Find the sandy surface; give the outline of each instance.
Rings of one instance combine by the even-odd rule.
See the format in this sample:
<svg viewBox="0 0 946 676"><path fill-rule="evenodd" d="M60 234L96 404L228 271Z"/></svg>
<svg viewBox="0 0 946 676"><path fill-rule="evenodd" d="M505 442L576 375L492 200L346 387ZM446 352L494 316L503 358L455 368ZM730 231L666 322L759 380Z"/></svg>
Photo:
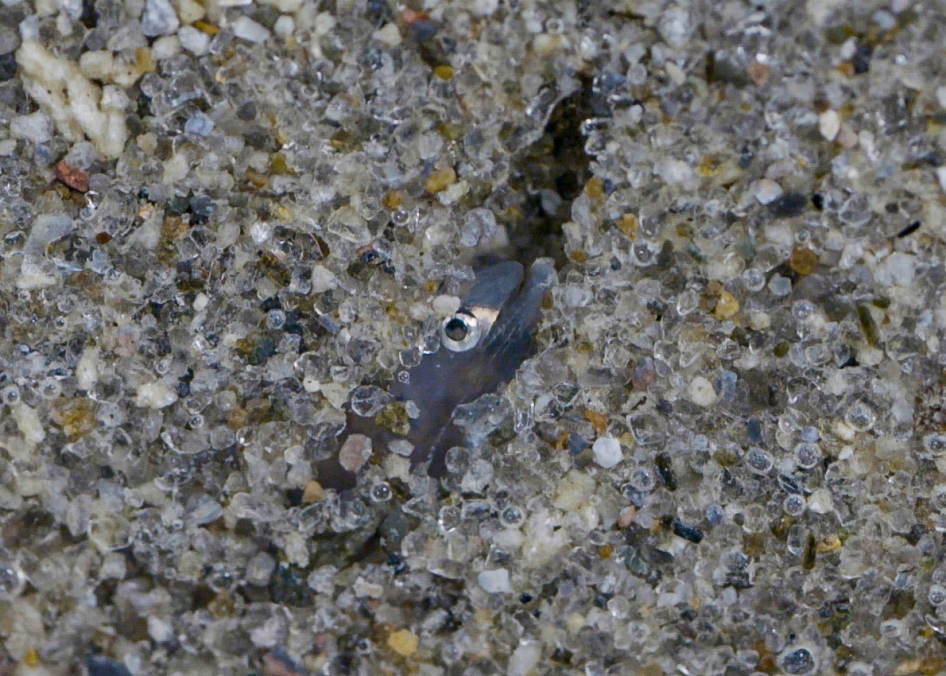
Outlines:
<svg viewBox="0 0 946 676"><path fill-rule="evenodd" d="M429 0L399 7L381 0L59 0L1 0L0 5L0 675L290 674L560 675L946 674L946 299L946 79L942 73L946 12L940 2L703 2ZM515 378L454 411L469 446L449 451L444 477L410 465L411 448L357 438L343 447L355 488L336 491L318 467L340 451L352 405L388 429L410 425L411 404L389 400L392 383L441 348L440 327L490 260L553 258L558 272ZM425 393L468 384L465 376L424 381Z"/></svg>

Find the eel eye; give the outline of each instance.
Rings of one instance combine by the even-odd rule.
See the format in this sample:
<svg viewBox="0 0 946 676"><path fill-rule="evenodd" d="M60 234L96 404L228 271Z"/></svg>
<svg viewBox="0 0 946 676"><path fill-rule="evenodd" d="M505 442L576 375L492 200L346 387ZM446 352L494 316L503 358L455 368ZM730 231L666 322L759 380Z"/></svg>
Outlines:
<svg viewBox="0 0 946 676"><path fill-rule="evenodd" d="M445 319L441 328L442 345L452 352L466 352L478 344L481 332L476 317L464 311L460 311Z"/></svg>

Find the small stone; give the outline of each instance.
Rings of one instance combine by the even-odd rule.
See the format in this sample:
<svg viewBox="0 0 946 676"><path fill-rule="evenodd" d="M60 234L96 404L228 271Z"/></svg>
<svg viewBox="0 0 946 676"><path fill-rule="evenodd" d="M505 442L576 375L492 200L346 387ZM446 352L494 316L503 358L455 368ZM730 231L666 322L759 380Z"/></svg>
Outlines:
<svg viewBox="0 0 946 676"><path fill-rule="evenodd" d="M164 643L170 641L174 636L174 630L171 624L154 615L149 615L147 619L147 627L148 633L152 640L158 643Z"/></svg>
<svg viewBox="0 0 946 676"><path fill-rule="evenodd" d="M98 80L104 80L111 79L115 71L115 60L111 51L107 50L96 50L84 52L80 57L79 62L80 71L88 78Z"/></svg>
<svg viewBox="0 0 946 676"><path fill-rule="evenodd" d="M732 294L727 291L723 290L720 294L714 309L714 315L721 319L729 319L736 315L740 309L740 304L737 298Z"/></svg>
<svg viewBox="0 0 946 676"><path fill-rule="evenodd" d="M661 38L671 47L680 48L686 44L693 29L693 25L688 12L684 7L673 5L664 11L657 24L657 30Z"/></svg>
<svg viewBox="0 0 946 676"><path fill-rule="evenodd" d="M837 143L844 149L851 149L857 146L859 142L859 135L846 123L842 123L840 130L836 139Z"/></svg>
<svg viewBox="0 0 946 676"><path fill-rule="evenodd" d="M654 361L651 357L646 357L636 364L631 372L631 381L634 391L641 392L645 391L656 381L657 377L656 367Z"/></svg>
<svg viewBox="0 0 946 676"><path fill-rule="evenodd" d="M186 25L195 23L203 19L206 15L206 10L202 4L196 0L173 0L179 18L182 24Z"/></svg>
<svg viewBox="0 0 946 676"><path fill-rule="evenodd" d="M542 645L538 641L526 640L522 640L509 659L506 672L507 676L527 676L534 673L539 664L542 654ZM585 670L585 674L594 673L589 670Z"/></svg>
<svg viewBox="0 0 946 676"><path fill-rule="evenodd" d="M512 588L510 582L508 569L498 569L497 570L483 571L478 574L477 581L481 588L488 593L512 593Z"/></svg>
<svg viewBox="0 0 946 676"><path fill-rule="evenodd" d="M46 436L44 427L40 418L35 409L21 402L17 402L8 405L20 433L28 444L37 444L43 441Z"/></svg>
<svg viewBox="0 0 946 676"><path fill-rule="evenodd" d="M620 442L617 439L608 437L600 437L594 443L592 447L592 451L595 462L604 469L609 469L620 463L623 458Z"/></svg>
<svg viewBox="0 0 946 676"><path fill-rule="evenodd" d="M177 55L181 52L181 42L177 35L161 36L155 40L152 46L151 55L155 61L163 61L171 58Z"/></svg>
<svg viewBox="0 0 946 676"><path fill-rule="evenodd" d="M946 86L939 86L936 91L936 95L937 101L941 108L946 109Z"/></svg>
<svg viewBox="0 0 946 676"><path fill-rule="evenodd" d="M408 629L401 629L390 634L387 641L388 646L395 652L402 656L407 657L414 653L417 649L419 643L419 639L413 632Z"/></svg>
<svg viewBox="0 0 946 676"><path fill-rule="evenodd" d="M186 133L197 136L206 137L213 131L215 125L212 119L204 113L198 111L191 115L185 123L184 129Z"/></svg>
<svg viewBox="0 0 946 676"><path fill-rule="evenodd" d="M86 670L89 676L132 676L130 671L122 662L105 657L89 656L85 660ZM32 674L34 676L44 675L50 673L44 669L38 674Z"/></svg>
<svg viewBox="0 0 946 676"><path fill-rule="evenodd" d="M686 80L686 74L678 65L671 61L667 61L665 64L665 70L669 78L678 86L682 86Z"/></svg>
<svg viewBox="0 0 946 676"><path fill-rule="evenodd" d="M806 276L812 273L817 266L819 261L818 255L813 251L805 247L796 247L792 252L789 261L789 265L793 271L802 276Z"/></svg>
<svg viewBox="0 0 946 676"><path fill-rule="evenodd" d="M97 426L95 402L87 397L80 397L73 399L61 399L56 401L57 406L53 407L52 414L53 419L62 429L69 441L74 441L93 431Z"/></svg>
<svg viewBox="0 0 946 676"><path fill-rule="evenodd" d="M324 496L324 489L318 481L308 481L303 489L302 502L308 504L321 501Z"/></svg>
<svg viewBox="0 0 946 676"><path fill-rule="evenodd" d="M790 218L800 215L804 212L804 208L807 204L808 200L806 196L800 193L791 192L783 195L769 204L769 209L773 216L777 218Z"/></svg>
<svg viewBox="0 0 946 676"><path fill-rule="evenodd" d="M895 251L884 259L877 267L875 274L875 280L885 286L898 286L909 289L913 284L916 271L916 256L903 252Z"/></svg>
<svg viewBox="0 0 946 676"><path fill-rule="evenodd" d="M441 317L447 317L452 315L457 312L461 304L460 298L452 295L439 295L433 299L431 306L435 314Z"/></svg>
<svg viewBox="0 0 946 676"><path fill-rule="evenodd" d="M692 402L702 407L707 407L716 403L718 398L711 382L703 376L696 376L691 382L687 389L688 395Z"/></svg>
<svg viewBox="0 0 946 676"><path fill-rule="evenodd" d="M834 141L839 133L841 125L841 120L837 111L829 109L820 114L818 120L819 130L823 138L829 141Z"/></svg>
<svg viewBox="0 0 946 676"><path fill-rule="evenodd" d="M56 177L66 185L75 190L83 193L88 191L89 187L89 183L88 174L80 168L71 165L64 160L56 164L54 171Z"/></svg>
<svg viewBox="0 0 946 676"><path fill-rule="evenodd" d="M312 287L311 290L312 293L323 293L329 290L337 287L338 281L336 275L322 265L317 265L313 267L311 278Z"/></svg>
<svg viewBox="0 0 946 676"><path fill-rule="evenodd" d="M640 226L638 217L633 213L628 212L615 221L615 223L622 234L630 239L636 239Z"/></svg>
<svg viewBox="0 0 946 676"><path fill-rule="evenodd" d="M808 507L811 512L822 515L830 513L834 510L833 500L830 491L825 488L815 489L808 500Z"/></svg>
<svg viewBox="0 0 946 676"><path fill-rule="evenodd" d="M183 49L197 56L201 56L208 51L211 39L210 35L191 26L184 26L178 32L178 38Z"/></svg>
<svg viewBox="0 0 946 676"><path fill-rule="evenodd" d="M811 652L805 648L798 648L786 654L782 660L782 668L786 673L794 675L808 674L814 672L817 666Z"/></svg>
<svg viewBox="0 0 946 676"><path fill-rule="evenodd" d="M0 55L5 55L13 53L16 50L20 43L20 37L12 27L0 26Z"/></svg>
<svg viewBox="0 0 946 676"><path fill-rule="evenodd" d="M670 185L685 183L692 179L693 173L693 169L684 161L671 158L666 158L658 161L655 165L654 171L664 182Z"/></svg>
<svg viewBox="0 0 946 676"><path fill-rule="evenodd" d="M268 583L276 567L277 563L267 552L259 552L247 563L245 575L245 579L249 584L257 586L263 586Z"/></svg>
<svg viewBox="0 0 946 676"><path fill-rule="evenodd" d="M753 182L750 186L750 192L760 204L766 205L778 198L783 194L783 190L779 184L773 180L766 178Z"/></svg>
<svg viewBox="0 0 946 676"><path fill-rule="evenodd" d="M53 129L52 121L43 111L38 111L27 115L15 117L10 121L10 130L14 138L21 138L29 141L37 145L45 143L52 139Z"/></svg>
<svg viewBox="0 0 946 676"><path fill-rule="evenodd" d="M451 166L437 165L431 172L425 181L425 190L431 194L436 194L445 190L451 185L455 183L457 178L455 171Z"/></svg>
<svg viewBox="0 0 946 676"><path fill-rule="evenodd" d="M146 383L139 386L136 394L135 405L141 407L145 407L155 409L161 409L171 405L177 401L178 397L175 391L162 381L158 381L151 383Z"/></svg>
<svg viewBox="0 0 946 676"><path fill-rule="evenodd" d="M946 166L936 168L936 173L939 184L942 190L946 191Z"/></svg>
<svg viewBox="0 0 946 676"><path fill-rule="evenodd" d="M282 38L286 38L292 35L295 31L295 21L292 16L284 14L279 17L274 24L273 29L274 33Z"/></svg>
<svg viewBox="0 0 946 676"><path fill-rule="evenodd" d="M499 5L499 0L473 0L471 7L471 10L474 15L481 16L490 16L495 13Z"/></svg>
<svg viewBox="0 0 946 676"><path fill-rule="evenodd" d="M351 472L357 472L367 461L370 458L372 449L372 442L370 438L364 435L358 434L351 434L344 442L339 452L339 461L343 468Z"/></svg>
<svg viewBox="0 0 946 676"><path fill-rule="evenodd" d="M232 25L232 29L235 37L254 43L262 43L267 41L270 37L270 31L260 24L244 15L237 18Z"/></svg>
<svg viewBox="0 0 946 676"><path fill-rule="evenodd" d="M767 81L770 74L770 70L769 66L758 61L754 61L746 67L746 73L755 86L762 87Z"/></svg>
<svg viewBox="0 0 946 676"><path fill-rule="evenodd" d="M146 0L141 20L141 33L147 37L154 37L173 34L181 25L174 9L169 0Z"/></svg>
<svg viewBox="0 0 946 676"><path fill-rule="evenodd" d="M562 37L559 35L553 35L546 33L539 33L533 40L533 49L537 57L542 58L548 57L552 55L558 50L562 43Z"/></svg>
<svg viewBox="0 0 946 676"><path fill-rule="evenodd" d="M777 297L782 297L791 293L792 287L791 279L775 273L771 279L768 285L770 292Z"/></svg>
<svg viewBox="0 0 946 676"><path fill-rule="evenodd" d="M388 448L390 452L403 457L410 457L413 453L415 446L405 439L394 439L388 443Z"/></svg>
<svg viewBox="0 0 946 676"><path fill-rule="evenodd" d="M577 510L588 502L595 490L595 480L585 472L574 470L567 473L562 479L557 489L552 505L565 512L572 512Z"/></svg>
<svg viewBox="0 0 946 676"><path fill-rule="evenodd" d="M395 23L389 23L373 33L372 37L380 42L387 47L395 47L401 44L402 38L399 29Z"/></svg>
<svg viewBox="0 0 946 676"><path fill-rule="evenodd" d="M11 53L0 55L0 82L5 82L11 80L16 75L17 67L16 60L14 55L11 51Z"/></svg>

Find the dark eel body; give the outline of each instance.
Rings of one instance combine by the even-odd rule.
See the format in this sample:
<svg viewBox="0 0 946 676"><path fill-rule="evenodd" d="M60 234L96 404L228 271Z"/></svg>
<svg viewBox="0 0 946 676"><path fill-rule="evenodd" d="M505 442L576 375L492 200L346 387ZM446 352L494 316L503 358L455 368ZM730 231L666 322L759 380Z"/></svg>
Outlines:
<svg viewBox="0 0 946 676"><path fill-rule="evenodd" d="M339 438L342 443L351 433L371 437L373 450L388 453L388 443L402 438L413 445L411 466L427 464L429 476L440 477L445 473L445 459L448 449L465 444L465 434L453 423L452 415L457 406L471 402L485 394L494 392L511 381L520 365L533 351L533 331L540 318L544 293L557 281L552 259L537 259L526 273L521 263L511 261L495 264L480 270L457 312L440 327L442 344L437 351L424 356L420 364L406 371L399 371L389 392L394 401L413 402L417 410L406 434L399 435L384 427L372 416L362 416L349 411L346 427ZM356 474L342 467L337 454L317 464L317 478L324 487L345 490L356 486Z"/></svg>

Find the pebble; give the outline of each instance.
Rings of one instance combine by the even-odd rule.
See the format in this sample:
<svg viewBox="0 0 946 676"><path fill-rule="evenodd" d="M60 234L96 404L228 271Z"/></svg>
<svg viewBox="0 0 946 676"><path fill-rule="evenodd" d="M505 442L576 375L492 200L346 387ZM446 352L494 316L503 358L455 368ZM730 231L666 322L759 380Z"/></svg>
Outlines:
<svg viewBox="0 0 946 676"><path fill-rule="evenodd" d="M177 36L183 49L197 56L205 54L209 48L211 39L209 35L191 26L184 26L178 32Z"/></svg>
<svg viewBox="0 0 946 676"><path fill-rule="evenodd" d="M693 29L688 11L682 7L675 5L665 10L660 19L657 25L657 30L661 38L669 45L676 48L682 47L686 44Z"/></svg>
<svg viewBox="0 0 946 676"><path fill-rule="evenodd" d="M169 623L160 618L155 615L150 615L147 619L147 627L148 633L152 640L158 643L163 643L171 640L174 636L173 626Z"/></svg>
<svg viewBox="0 0 946 676"><path fill-rule="evenodd" d="M594 443L592 447L592 451L595 462L604 469L609 469L620 463L623 458L620 442L617 439L608 437L600 437Z"/></svg>
<svg viewBox="0 0 946 676"><path fill-rule="evenodd" d="M271 37L270 31L260 24L246 16L241 16L233 22L232 29L235 37L257 44L265 42Z"/></svg>
<svg viewBox="0 0 946 676"><path fill-rule="evenodd" d="M389 23L373 33L372 37L377 40L382 44L388 47L395 47L401 44L402 38L399 29L395 23Z"/></svg>
<svg viewBox="0 0 946 676"><path fill-rule="evenodd" d="M916 257L912 254L897 251L887 256L876 268L874 272L876 281L885 286L898 286L908 289L913 285L916 269Z"/></svg>
<svg viewBox="0 0 946 676"><path fill-rule="evenodd" d="M808 509L817 514L823 515L832 512L834 508L833 501L830 491L824 488L814 490L808 500Z"/></svg>
<svg viewBox="0 0 946 676"><path fill-rule="evenodd" d="M696 376L690 383L687 389L687 393L692 402L702 407L707 407L716 403L718 398L711 382L703 376Z"/></svg>
<svg viewBox="0 0 946 676"><path fill-rule="evenodd" d="M5 82L10 80L15 76L17 67L16 61L14 56L11 52L0 56L0 82Z"/></svg>
<svg viewBox="0 0 946 676"><path fill-rule="evenodd" d="M714 315L721 319L730 319L738 313L740 309L740 304L737 298L732 294L727 291L723 290L720 294L714 309Z"/></svg>
<svg viewBox="0 0 946 676"><path fill-rule="evenodd" d="M176 402L178 397L175 391L162 381L158 381L151 383L146 383L139 386L137 390L135 402L136 406L157 409L165 408Z"/></svg>
<svg viewBox="0 0 946 676"><path fill-rule="evenodd" d="M460 298L453 295L442 294L433 299L431 306L435 314L441 317L447 317L452 315L457 312L461 304Z"/></svg>
<svg viewBox="0 0 946 676"><path fill-rule="evenodd" d="M88 174L80 168L71 165L64 160L57 163L54 169L54 173L58 179L71 188L79 192L87 192L89 188L89 183Z"/></svg>
<svg viewBox="0 0 946 676"><path fill-rule="evenodd" d="M671 185L683 183L689 181L693 175L693 169L684 161L671 158L665 158L657 162L654 168L654 172L663 179L664 182Z"/></svg>
<svg viewBox="0 0 946 676"><path fill-rule="evenodd" d="M324 490L319 482L312 480L307 482L303 490L302 501L303 503L308 504L321 501L324 496Z"/></svg>
<svg viewBox="0 0 946 676"><path fill-rule="evenodd" d="M131 672L122 662L104 657L92 656L88 656L85 661L88 676L131 676ZM149 625L149 634L151 628Z"/></svg>
<svg viewBox="0 0 946 676"><path fill-rule="evenodd" d="M273 27L274 34L284 38L291 36L295 31L295 21L291 15L281 15L276 21Z"/></svg>
<svg viewBox="0 0 946 676"><path fill-rule="evenodd" d="M20 38L16 31L10 27L0 26L0 55L5 55L10 54L16 50L20 43Z"/></svg>
<svg viewBox="0 0 946 676"><path fill-rule="evenodd" d="M668 76L675 84L679 86L683 85L686 80L686 74L678 65L671 61L667 61L665 64L665 70Z"/></svg>
<svg viewBox="0 0 946 676"><path fill-rule="evenodd" d="M416 651L419 644L419 638L413 632L408 629L401 629L390 634L387 641L388 646L395 652L402 656L408 657Z"/></svg>
<svg viewBox="0 0 946 676"><path fill-rule="evenodd" d="M793 271L802 276L806 276L812 273L819 263L819 256L813 251L805 247L795 247L792 252L789 259L789 265Z"/></svg>
<svg viewBox="0 0 946 676"><path fill-rule="evenodd" d="M206 10L203 5L195 0L175 0L174 5L177 10L179 19L183 25L192 24L203 19L206 14Z"/></svg>
<svg viewBox="0 0 946 676"><path fill-rule="evenodd" d="M425 190L431 194L436 194L443 191L456 182L457 176L453 168L448 165L442 165L435 167L425 181Z"/></svg>
<svg viewBox="0 0 946 676"><path fill-rule="evenodd" d="M477 580L480 587L489 593L512 593L512 588L510 582L508 569L498 569L497 570L483 571L478 574Z"/></svg>
<svg viewBox="0 0 946 676"><path fill-rule="evenodd" d="M390 452L402 457L410 457L414 450L414 445L405 439L394 439L388 443L388 448Z"/></svg>
<svg viewBox="0 0 946 676"><path fill-rule="evenodd" d="M185 123L184 129L186 133L197 136L206 137L213 131L215 125L212 119L202 112L198 111L191 115Z"/></svg>
<svg viewBox="0 0 946 676"><path fill-rule="evenodd" d="M475 0L472 2L471 9L473 14L479 16L490 16L498 10L499 0Z"/></svg>
<svg viewBox="0 0 946 676"><path fill-rule="evenodd" d="M774 274L768 285L770 292L777 297L782 297L791 293L792 287L791 280L779 274Z"/></svg>
<svg viewBox="0 0 946 676"><path fill-rule="evenodd" d="M42 442L46 438L45 429L41 420L35 409L22 402L18 402L13 404L8 404L11 413L20 433L28 444L37 444Z"/></svg>
<svg viewBox="0 0 946 676"><path fill-rule="evenodd" d="M169 36L163 36L155 40L152 46L151 56L157 61L163 61L175 56L181 52L181 41L177 35L171 35Z"/></svg>
<svg viewBox="0 0 946 676"><path fill-rule="evenodd" d="M829 109L820 114L818 120L819 130L823 138L829 141L834 141L840 131L841 125L840 115L836 111Z"/></svg>
<svg viewBox="0 0 946 676"><path fill-rule="evenodd" d="M43 111L38 111L31 114L15 117L10 121L10 131L15 138L21 138L29 141L37 145L45 143L52 139L53 125L49 117Z"/></svg>
<svg viewBox="0 0 946 676"><path fill-rule="evenodd" d="M842 123L836 140L841 147L845 149L853 149L859 142L859 136L847 123Z"/></svg>
<svg viewBox="0 0 946 676"><path fill-rule="evenodd" d="M356 472L365 464L371 455L372 447L372 442L370 438L364 435L358 434L351 434L344 442L339 452L339 461L343 468L351 472Z"/></svg>
<svg viewBox="0 0 946 676"><path fill-rule="evenodd" d="M798 216L803 213L808 202L808 198L803 194L795 192L790 192L784 194L770 203L769 209L773 216L777 218L790 218Z"/></svg>
<svg viewBox="0 0 946 676"><path fill-rule="evenodd" d="M750 186L750 192L760 204L766 205L772 202L783 194L783 190L779 184L773 180L766 178L753 182Z"/></svg>
<svg viewBox="0 0 946 676"><path fill-rule="evenodd" d="M936 168L936 173L937 179L942 190L946 191L946 166Z"/></svg>
<svg viewBox="0 0 946 676"><path fill-rule="evenodd" d="M180 26L180 22L169 0L146 0L141 20L141 33L147 37L154 37L173 34Z"/></svg>
<svg viewBox="0 0 946 676"><path fill-rule="evenodd" d="M527 676L537 668L542 655L542 645L537 641L523 640L511 655L508 663L506 672L507 676ZM586 669L585 673L596 673Z"/></svg>
<svg viewBox="0 0 946 676"><path fill-rule="evenodd" d="M336 288L338 284L338 280L334 273L321 265L317 265L313 267L311 278L311 293L323 293L329 290Z"/></svg>

